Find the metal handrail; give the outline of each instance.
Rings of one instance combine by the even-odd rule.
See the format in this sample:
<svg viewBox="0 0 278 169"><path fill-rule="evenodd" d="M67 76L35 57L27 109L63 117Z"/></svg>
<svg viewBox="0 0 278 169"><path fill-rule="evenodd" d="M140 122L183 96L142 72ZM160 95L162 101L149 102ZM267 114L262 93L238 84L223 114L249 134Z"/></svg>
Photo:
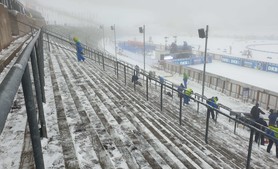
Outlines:
<svg viewBox="0 0 278 169"><path fill-rule="evenodd" d="M16 94L18 89L27 64L34 46L39 37L40 31L39 31L33 39L28 45L23 52L14 65L3 80L1 84L0 85L0 101L1 99L0 106L1 111L0 116L0 133L2 133L8 113L10 112L10 108L12 107L14 98Z"/></svg>
<svg viewBox="0 0 278 169"><path fill-rule="evenodd" d="M5 77L0 85L0 111L1 109L0 118L0 135L3 130L9 113L13 104L13 101L15 97L21 82L23 90L26 110L27 114L32 144L33 152L35 163L37 168L44 169L44 164L42 152L40 136L36 110L35 106L34 97L28 62L31 57L34 80L34 83L36 91L36 95L39 113L39 116L42 132L41 134L46 137L46 130L43 109L42 101L44 96L44 91L42 86L44 85L43 72L43 65L42 44L42 40L41 31L39 30L28 45L25 48L15 63L9 71ZM38 44L36 48L36 43Z"/></svg>

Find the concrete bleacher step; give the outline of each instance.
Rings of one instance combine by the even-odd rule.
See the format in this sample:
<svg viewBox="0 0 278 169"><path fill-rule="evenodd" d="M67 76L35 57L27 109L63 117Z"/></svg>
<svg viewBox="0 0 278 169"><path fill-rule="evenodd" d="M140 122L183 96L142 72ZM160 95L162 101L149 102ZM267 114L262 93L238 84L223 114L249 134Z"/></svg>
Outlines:
<svg viewBox="0 0 278 169"><path fill-rule="evenodd" d="M101 123L103 131L108 135L113 143L112 148L116 148L123 155L122 157L129 168L136 168L144 166L148 169L151 163L151 168L163 168L167 166L172 168L178 165L183 165L183 159L175 158L181 162L178 164L172 163L168 158L162 157L164 152L158 152L154 149L159 148L153 144L154 140L147 134L143 127L152 132L155 138L160 138L155 142L161 142L161 146L167 148L172 155L176 153L170 152L174 150L175 146L181 149L182 153L186 153L191 151L197 155L188 155L195 164L200 165L198 158L203 159L208 166L214 168L244 168L246 164L246 160L244 151L229 151L229 149L233 150L235 146L231 146L227 143L215 141L217 133L222 126L218 125L211 125L209 129L213 134L209 138L209 145L204 143L204 128L194 124L195 121L205 124L204 118L199 118L204 115L196 114L196 111L190 108L183 108L184 115L182 120L183 126L178 126L178 106L173 104L176 100L169 99L164 101L163 112L159 111L160 104L158 95L155 96L149 95L149 102L146 102L144 92L145 92L144 85L140 88L136 87L136 92L134 92L132 83L127 79L128 84L124 88L123 75L118 76L123 79L117 80L114 69L106 68L105 72L102 71L102 65L88 59L83 63L77 62L75 54L65 51L61 56L67 55L66 60L61 59L60 63L64 64L65 70L68 71L68 82L72 80L73 90L79 90L85 93L78 96L73 97L75 102L76 99L82 100L81 105L85 103L91 106L79 109L76 105L77 110L84 110L78 113L87 115L89 119L91 115L87 113L91 111L96 114L94 117L100 119L98 125ZM113 136L118 132L117 124L126 123L119 129L130 139L125 143L122 138ZM140 157L134 160L134 152L138 153ZM97 111L102 111L102 107L106 113L100 114L95 113ZM254 167L262 166L257 162L253 162ZM121 145L130 146L129 148L120 148ZM124 125L128 124L132 126L132 130ZM236 135L231 135L232 140L236 139ZM166 141L171 141L169 149ZM109 145L104 144L105 148L111 147ZM111 126L111 118L115 119ZM143 142L143 146L137 143ZM245 149L244 145L238 145ZM149 92L154 89L149 88ZM101 146L103 146L101 141L99 141ZM160 90L159 85L156 89ZM76 89L74 86L80 86ZM186 145L186 148L180 146ZM236 140L235 144L239 144ZM144 151L137 151L140 150L144 149ZM205 168L201 165L200 168ZM193 120L193 123L189 121Z"/></svg>
<svg viewBox="0 0 278 169"><path fill-rule="evenodd" d="M114 123L118 120L109 121L106 119L111 119L115 118L111 116L110 113L113 114L107 109L105 110L105 107L102 107L102 111L108 111L105 115L98 114L98 116L102 117L102 122L107 128L107 132L109 132L111 137L114 139L116 144L117 144L118 148L122 149L123 154L125 158L128 157L127 162L129 163L129 167L134 168L133 166L135 166L139 165L139 169L140 168L144 167L151 168L161 168L161 167L157 162L156 164L156 160L153 160L153 157L151 157L149 152L145 151L144 150L143 154L143 156L139 150L133 145L134 141L128 140L127 141L128 136L124 133L120 135L125 134L126 136L122 142L122 138L117 138L117 133L121 133L121 129L119 127L118 123ZM98 112L100 111L100 106L105 106L103 105L96 105L102 103L105 103L100 101L102 100L98 100L98 98L103 98L103 96L98 94L98 89L94 87L94 90L87 85L81 84L81 88L82 87L84 91L91 91L87 94L89 99L90 98L91 98L94 109ZM134 160L138 162L132 163L132 158L137 158ZM133 154L133 157L129 156L129 154ZM126 150L124 151L123 147L126 147ZM93 92L94 96L90 97ZM164 169L166 165L162 165L163 167ZM92 87L94 85L88 85ZM87 82L90 84L90 81ZM97 99L97 101L93 100ZM117 119L119 120L119 116ZM73 72L73 70L70 71ZM93 80L96 81L98 80ZM115 124L110 124L113 123ZM135 141L138 142L140 141Z"/></svg>
<svg viewBox="0 0 278 169"><path fill-rule="evenodd" d="M217 159L217 157L213 157L216 159ZM137 104L140 104L140 100L139 103ZM162 119L161 122L163 122ZM143 108L146 109L148 108ZM194 141L196 142L195 139ZM218 161L220 160L215 160ZM216 164L215 166L217 166ZM151 112L152 112L152 111L151 110ZM175 123L175 125L176 125L176 124ZM222 162L223 164L223 161Z"/></svg>
<svg viewBox="0 0 278 169"><path fill-rule="evenodd" d="M51 75L52 79L54 92L55 96L55 102L57 110L58 122L59 129L61 136L61 140L65 162L65 168L85 168L91 166L97 167L99 165L98 160L95 160L94 152L92 146L89 136L88 138L89 132L90 131L84 130L83 125L82 119L81 119L77 109L72 98L69 94L69 88L67 84L63 78L62 73L60 69L58 64L53 64L58 62L50 54L49 58ZM79 152L86 150L86 156L81 156ZM54 62L51 61L54 59ZM86 142L86 144L83 143Z"/></svg>
<svg viewBox="0 0 278 169"><path fill-rule="evenodd" d="M224 163L230 163L231 164L231 166L236 167L237 165L235 163L232 162L229 162L230 160L229 158L222 157L224 159L224 161L226 160L227 162L220 161L221 163L223 163L223 165L225 165ZM214 157L214 160L216 160L217 161L218 157ZM225 153L225 151L222 152L222 153ZM202 139L203 139L203 135L202 135ZM221 154L218 152L218 154ZM215 152L217 154L217 152ZM199 139L200 140L200 138ZM112 79L111 79L112 80ZM202 142L203 142L203 141ZM215 150L214 150L215 151ZM221 151L221 150L220 150ZM221 155L220 155L221 156ZM219 161L219 160L218 160ZM239 168L240 168L240 167Z"/></svg>
<svg viewBox="0 0 278 169"><path fill-rule="evenodd" d="M122 157L120 156L117 157L115 151L117 150L115 144L120 143L120 140L117 138L110 139L111 135L110 131L111 132L116 132L112 130L116 130L116 126L110 123L114 121L109 121L105 119L109 119L109 112L102 112L106 110L105 109L101 103L94 100L95 101L90 102L91 105L100 121L99 124L103 124L104 129L103 129L99 131L103 133L98 133L104 138L100 141L102 141L102 146L109 151L110 157L112 160L113 161L117 161L117 163L120 163ZM118 145L118 148L123 151L125 151L125 149L123 147L123 145ZM68 85L71 85L71 82L69 77L66 77ZM82 97L80 96L77 97L76 94L74 100L80 100L78 99ZM106 130L110 135L108 135L104 133L102 132ZM73 79L78 78L76 75ZM82 104L79 104L78 107L82 106ZM62 65L62 64L59 60L60 65ZM64 76L68 76L65 74L64 72ZM114 151L114 156L112 151ZM114 158L119 158L117 159L112 159ZM117 164L115 164L116 166L114 167L117 167ZM112 140L115 139L116 141ZM76 83L79 84L79 82ZM85 111L86 110L82 111L85 112ZM70 73L73 74L75 73ZM133 160L128 160L131 161Z"/></svg>
<svg viewBox="0 0 278 169"><path fill-rule="evenodd" d="M212 154L219 154L217 155L221 157L220 159L222 159L227 162L224 163L229 163L231 166L241 168L245 166L245 158L242 158L242 156L244 157L245 156L244 154L240 156L239 156L228 149L228 144L226 148L225 149L226 144L221 144L219 147L219 143L216 143L212 141L214 140L210 140L210 144L214 146L212 147L216 147L217 150L215 150L210 147L207 148L211 148L214 153ZM203 133L205 132L200 133L201 132L195 129L191 133L194 135L192 136L197 135L194 133L199 133L199 137L195 137L195 139L200 140L198 141L203 142L204 135ZM170 115L174 121L177 121L178 117L178 114L171 111L168 111L165 115L167 116L169 113ZM178 110L178 107L175 107L174 109L172 107L170 108L167 109L169 110ZM188 124L186 125L190 128L188 129L192 128L188 122L184 121L183 123ZM150 99L149 98L150 102L160 100L158 99ZM172 100L171 98L167 99L171 101L168 102L168 104L172 104ZM215 156L214 158L217 162L219 158ZM133 84L130 84L129 87L133 89ZM205 124L205 120L203 118L203 124ZM195 112L195 110L191 109L192 112ZM159 103L157 102L156 103L159 107ZM223 166L224 164L222 160ZM198 120L199 122L199 117ZM112 78L111 80L113 80ZM144 93L143 91L142 93ZM167 97L166 95L165 97ZM151 107L150 105L149 107ZM144 95L143 96L144 98Z"/></svg>

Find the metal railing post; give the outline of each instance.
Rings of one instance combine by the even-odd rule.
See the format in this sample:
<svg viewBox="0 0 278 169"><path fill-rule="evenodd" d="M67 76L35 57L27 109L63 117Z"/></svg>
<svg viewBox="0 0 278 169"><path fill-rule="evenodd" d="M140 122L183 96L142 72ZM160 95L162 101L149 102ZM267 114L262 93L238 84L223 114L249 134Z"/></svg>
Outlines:
<svg viewBox="0 0 278 169"><path fill-rule="evenodd" d="M43 137L47 137L47 134L45 120L43 107L42 100L41 85L41 81L39 79L39 73L38 66L37 62L35 49L33 49L31 55L31 61L33 73L35 88L36 93L36 97L39 113L39 117L42 131L42 135Z"/></svg>
<svg viewBox="0 0 278 169"><path fill-rule="evenodd" d="M40 137L38 125L37 118L34 101L33 97L33 93L30 75L29 68L28 63L22 78L22 84L25 102L29 126L30 131L31 135L32 145L33 149L33 153L35 161L36 168L43 169L44 169L44 164Z"/></svg>
<svg viewBox="0 0 278 169"><path fill-rule="evenodd" d="M180 96L180 105L179 116L180 114L179 120L181 126L182 124L182 96Z"/></svg>
<svg viewBox="0 0 278 169"><path fill-rule="evenodd" d="M44 88L45 84L45 82L44 75L45 77L44 70L44 62L43 45L42 33L41 31L38 41L38 48L36 48L36 60L38 64L38 69L40 84L41 94L42 100L45 104L46 103L45 92Z"/></svg>
<svg viewBox="0 0 278 169"><path fill-rule="evenodd" d="M172 101L174 97L173 96L173 90L174 86L172 82Z"/></svg>
<svg viewBox="0 0 278 169"><path fill-rule="evenodd" d="M100 53L98 51L98 62L100 66L101 64L100 57Z"/></svg>
<svg viewBox="0 0 278 169"><path fill-rule="evenodd" d="M105 70L104 55L102 53L102 58L103 70Z"/></svg>
<svg viewBox="0 0 278 169"><path fill-rule="evenodd" d="M133 81L134 85L134 91L136 91L136 86L135 81Z"/></svg>
<svg viewBox="0 0 278 169"><path fill-rule="evenodd" d="M124 65L124 74L125 86L126 84L126 65Z"/></svg>
<svg viewBox="0 0 278 169"><path fill-rule="evenodd" d="M117 67L116 62L118 61L113 60L114 64L113 62L115 75L117 74Z"/></svg>
<svg viewBox="0 0 278 169"><path fill-rule="evenodd" d="M235 120L234 129L234 134L236 134L236 130L237 122ZM238 116L236 114L236 119L238 119ZM229 118L229 120L230 120L230 119Z"/></svg>
<svg viewBox="0 0 278 169"><path fill-rule="evenodd" d="M162 109L163 105L162 107L163 101L163 83L161 83L161 94L160 99L161 97L160 103L161 101L160 108L162 112Z"/></svg>
<svg viewBox="0 0 278 169"><path fill-rule="evenodd" d="M197 104L197 113L199 113L199 103L198 101ZM200 98L199 95L198 97L197 95L198 100L199 102Z"/></svg>
<svg viewBox="0 0 278 169"><path fill-rule="evenodd" d="M210 114L208 110L208 106L207 108L207 113L206 126L205 140L205 141L208 145L208 132L209 124L209 120Z"/></svg>
<svg viewBox="0 0 278 169"><path fill-rule="evenodd" d="M253 141L254 129L250 128L250 135L249 142L248 153L247 160L246 169L249 169L250 167L251 156L252 148Z"/></svg>
<svg viewBox="0 0 278 169"><path fill-rule="evenodd" d="M149 79L148 81L148 76L146 76L146 92L147 102L148 100L148 83Z"/></svg>
<svg viewBox="0 0 278 169"><path fill-rule="evenodd" d="M116 71L117 75L117 80L118 78L118 74L119 76L118 69L118 61L116 61L116 69L117 67Z"/></svg>
<svg viewBox="0 0 278 169"><path fill-rule="evenodd" d="M48 50L50 53L50 47L49 34L47 32L47 36L48 46Z"/></svg>

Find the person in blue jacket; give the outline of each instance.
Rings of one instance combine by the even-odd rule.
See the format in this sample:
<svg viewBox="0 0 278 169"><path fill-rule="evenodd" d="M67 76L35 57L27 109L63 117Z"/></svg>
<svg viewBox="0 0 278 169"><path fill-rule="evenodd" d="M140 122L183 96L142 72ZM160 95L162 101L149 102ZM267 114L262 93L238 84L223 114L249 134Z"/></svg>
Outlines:
<svg viewBox="0 0 278 169"><path fill-rule="evenodd" d="M73 40L75 42L76 48L76 52L78 53L76 53L78 61L84 61L85 59L83 55L83 48L80 42L77 37L74 37Z"/></svg>
<svg viewBox="0 0 278 169"><path fill-rule="evenodd" d="M180 87L179 85L177 89L178 91L178 97L182 97L183 90L185 89L182 83L181 82Z"/></svg>
<svg viewBox="0 0 278 169"><path fill-rule="evenodd" d="M266 131L266 134L277 139L278 139L278 127L274 125L269 125L269 127ZM276 146L276 158L278 158L278 141L272 140L274 139L269 138L269 143L267 147L267 151L269 154L273 144L274 142Z"/></svg>
<svg viewBox="0 0 278 169"><path fill-rule="evenodd" d="M165 81L164 77L160 76L159 75L159 80L162 85L163 83L164 85Z"/></svg>
<svg viewBox="0 0 278 169"><path fill-rule="evenodd" d="M277 117L278 117L278 112L274 112L274 110L272 109L270 109L270 115L268 116L269 120L269 125L275 125Z"/></svg>
<svg viewBox="0 0 278 169"><path fill-rule="evenodd" d="M210 113L212 118L214 121L215 115L214 116L214 111L213 108L215 108L216 109L218 109L218 103L217 105L218 97L213 97L207 100L207 104L209 105L212 106L207 108L207 112L209 115L210 117ZM212 108L211 107L214 107Z"/></svg>

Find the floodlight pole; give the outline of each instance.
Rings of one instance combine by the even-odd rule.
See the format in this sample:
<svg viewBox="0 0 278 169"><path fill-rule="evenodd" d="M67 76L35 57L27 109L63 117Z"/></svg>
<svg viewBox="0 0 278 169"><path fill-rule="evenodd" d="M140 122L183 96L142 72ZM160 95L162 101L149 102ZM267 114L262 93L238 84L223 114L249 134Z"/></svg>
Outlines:
<svg viewBox="0 0 278 169"><path fill-rule="evenodd" d="M204 92L205 78L206 74L205 76L206 67L206 63L207 59L206 60L207 51L207 47L208 33L208 24L206 27L205 39L206 37L205 44L205 48L204 61L203 74L202 89L202 102L204 97Z"/></svg>
<svg viewBox="0 0 278 169"><path fill-rule="evenodd" d="M102 25L99 27L102 29L103 33L103 43L104 53L105 51L105 37L104 26Z"/></svg>
<svg viewBox="0 0 278 169"><path fill-rule="evenodd" d="M143 25L143 50L144 54L143 52L144 58L144 72L145 70L145 25Z"/></svg>
<svg viewBox="0 0 278 169"><path fill-rule="evenodd" d="M167 48L167 39L168 37L167 36L163 38L165 38L165 50L164 48L165 52Z"/></svg>
<svg viewBox="0 0 278 169"><path fill-rule="evenodd" d="M114 34L115 48L115 55L117 61L117 49L116 36L116 32L115 23L113 27L114 29Z"/></svg>
<svg viewBox="0 0 278 169"><path fill-rule="evenodd" d="M142 33L143 33L143 49L144 63L144 73L145 71L145 25L142 26L144 27L139 27L139 32Z"/></svg>

